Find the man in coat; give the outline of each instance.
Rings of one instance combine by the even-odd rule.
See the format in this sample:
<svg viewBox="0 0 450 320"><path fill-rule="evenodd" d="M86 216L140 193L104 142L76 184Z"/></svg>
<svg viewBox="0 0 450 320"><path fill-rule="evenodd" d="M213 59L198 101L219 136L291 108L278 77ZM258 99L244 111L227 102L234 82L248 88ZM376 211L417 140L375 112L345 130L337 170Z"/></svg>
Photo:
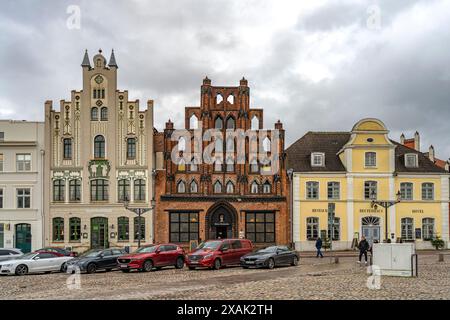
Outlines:
<svg viewBox="0 0 450 320"><path fill-rule="evenodd" d="M319 257L323 258L323 255L321 251L322 245L322 241L320 237L318 237L316 241L315 246L317 250L317 253L316 257L317 257L321 256Z"/></svg>
<svg viewBox="0 0 450 320"><path fill-rule="evenodd" d="M361 263L362 256L364 255L365 259L365 264L367 264L367 251L369 250L370 246L368 242L365 237L366 236L362 236L358 246L360 252L359 255L359 259L358 263Z"/></svg>

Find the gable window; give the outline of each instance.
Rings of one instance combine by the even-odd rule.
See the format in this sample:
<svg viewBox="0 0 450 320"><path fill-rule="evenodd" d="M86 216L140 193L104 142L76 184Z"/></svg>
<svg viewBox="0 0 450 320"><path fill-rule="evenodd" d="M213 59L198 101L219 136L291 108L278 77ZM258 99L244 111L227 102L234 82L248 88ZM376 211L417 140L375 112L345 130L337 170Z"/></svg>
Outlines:
<svg viewBox="0 0 450 320"><path fill-rule="evenodd" d="M309 199L319 199L319 182L311 181L307 182L306 183L306 198Z"/></svg>
<svg viewBox="0 0 450 320"><path fill-rule="evenodd" d="M107 121L108 119L108 108L106 107L102 107L101 110L100 115L101 121Z"/></svg>
<svg viewBox="0 0 450 320"><path fill-rule="evenodd" d="M213 189L214 187L214 193L222 193L222 183L218 181L217 180L214 184Z"/></svg>
<svg viewBox="0 0 450 320"><path fill-rule="evenodd" d="M198 119L196 115L194 114L190 117L189 122L189 128L192 129L198 129Z"/></svg>
<svg viewBox="0 0 450 320"><path fill-rule="evenodd" d="M218 116L215 120L215 129L223 129L223 121L222 117Z"/></svg>
<svg viewBox="0 0 450 320"><path fill-rule="evenodd" d="M214 162L214 171L217 172L221 172L222 170L222 161L218 159Z"/></svg>
<svg viewBox="0 0 450 320"><path fill-rule="evenodd" d="M17 196L17 208L30 208L31 206L31 189L29 188L20 188L16 190Z"/></svg>
<svg viewBox="0 0 450 320"><path fill-rule="evenodd" d="M328 195L328 199L334 199L332 200L339 199L340 199L340 183L338 182L328 182L327 189Z"/></svg>
<svg viewBox="0 0 450 320"><path fill-rule="evenodd" d="M411 218L402 218L401 221L401 238L404 240L413 240L413 219Z"/></svg>
<svg viewBox="0 0 450 320"><path fill-rule="evenodd" d="M17 154L16 157L16 165L17 171L31 171L31 154Z"/></svg>
<svg viewBox="0 0 450 320"><path fill-rule="evenodd" d="M186 161L182 158L180 158L178 164L177 169L178 167L178 171L182 172L186 171Z"/></svg>
<svg viewBox="0 0 450 320"><path fill-rule="evenodd" d="M377 198L377 182L375 181L365 181L364 186L364 196L365 200L376 200Z"/></svg>
<svg viewBox="0 0 450 320"><path fill-rule="evenodd" d="M271 150L271 140L267 137L265 137L263 141L263 151L266 152L270 152Z"/></svg>
<svg viewBox="0 0 450 320"><path fill-rule="evenodd" d="M423 183L422 186L422 200L434 200L434 184L432 183Z"/></svg>
<svg viewBox="0 0 450 320"><path fill-rule="evenodd" d="M94 157L97 158L105 158L105 138L101 135L99 135L94 138Z"/></svg>
<svg viewBox="0 0 450 320"><path fill-rule="evenodd" d="M256 115L252 117L251 124L251 130L258 130L259 128L259 120L257 116Z"/></svg>
<svg viewBox="0 0 450 320"><path fill-rule="evenodd" d="M306 234L307 240L315 240L318 238L319 232L319 218L315 217L308 217L306 223L306 229L307 227Z"/></svg>
<svg viewBox="0 0 450 320"><path fill-rule="evenodd" d="M198 171L198 167L196 161L196 159L194 158L192 158L189 168L189 169L191 172L195 172Z"/></svg>
<svg viewBox="0 0 450 320"><path fill-rule="evenodd" d="M121 241L128 241L129 239L129 218L127 217L119 217L118 220L118 240Z"/></svg>
<svg viewBox="0 0 450 320"><path fill-rule="evenodd" d="M71 242L76 242L80 241L81 237L81 219L76 217L73 217L69 219L69 223L70 239Z"/></svg>
<svg viewBox="0 0 450 320"><path fill-rule="evenodd" d="M422 234L423 240L430 240L434 238L434 228L435 222L434 218L425 218L423 219L422 220Z"/></svg>
<svg viewBox="0 0 450 320"><path fill-rule="evenodd" d="M259 171L259 167L258 163L256 159L252 159L250 163L250 172L253 173L258 173Z"/></svg>
<svg viewBox="0 0 450 320"><path fill-rule="evenodd" d="M81 181L77 179L73 179L69 181L69 201L74 202L81 201Z"/></svg>
<svg viewBox="0 0 450 320"><path fill-rule="evenodd" d="M236 126L234 118L230 116L230 117L227 118L226 124L226 128L229 129L235 129Z"/></svg>
<svg viewBox="0 0 450 320"><path fill-rule="evenodd" d="M250 188L251 190L249 191L253 194L255 194L259 193L259 185L257 181L253 181L251 184Z"/></svg>
<svg viewBox="0 0 450 320"><path fill-rule="evenodd" d="M57 241L60 242L64 241L64 219L62 218L56 217L58 218L53 218L53 241Z"/></svg>
<svg viewBox="0 0 450 320"><path fill-rule="evenodd" d="M406 183L401 183L400 186L401 199L404 200L413 200L413 184L408 182L404 182Z"/></svg>
<svg viewBox="0 0 450 320"><path fill-rule="evenodd" d="M365 155L365 167L376 167L376 153L374 152L366 152Z"/></svg>
<svg viewBox="0 0 450 320"><path fill-rule="evenodd" d="M97 121L98 119L98 108L96 107L92 107L91 110L91 121Z"/></svg>
<svg viewBox="0 0 450 320"><path fill-rule="evenodd" d="M226 193L230 194L234 193L234 184L230 181L228 181L226 185Z"/></svg>
<svg viewBox="0 0 450 320"><path fill-rule="evenodd" d="M96 180L91 180L91 201L107 201L108 199L108 184L109 186L108 180L100 179L94 179Z"/></svg>
<svg viewBox="0 0 450 320"><path fill-rule="evenodd" d="M145 201L146 189L146 184L145 180L141 179L136 179L134 182L134 200L137 201Z"/></svg>
<svg viewBox="0 0 450 320"><path fill-rule="evenodd" d="M234 163L233 159L229 158L228 160L227 158L226 167L226 171L229 172L233 172L234 170Z"/></svg>
<svg viewBox="0 0 450 320"><path fill-rule="evenodd" d="M60 179L53 181L53 199L56 203L56 201L62 202L60 201L64 201L65 197L64 198L65 192L65 181L61 179Z"/></svg>
<svg viewBox="0 0 450 320"><path fill-rule="evenodd" d="M190 186L190 192L193 193L198 193L198 185L196 181L194 180L192 180Z"/></svg>
<svg viewBox="0 0 450 320"><path fill-rule="evenodd" d="M272 192L272 190L271 185L269 181L266 181L263 185L263 193L268 194Z"/></svg>
<svg viewBox="0 0 450 320"><path fill-rule="evenodd" d="M63 139L63 158L66 159L71 159L72 157L72 139L68 138L64 138L66 139Z"/></svg>
<svg viewBox="0 0 450 320"><path fill-rule="evenodd" d="M127 159L135 159L136 157L136 139L134 138L128 138L127 141Z"/></svg>
<svg viewBox="0 0 450 320"><path fill-rule="evenodd" d="M324 167L325 165L325 154L323 153L312 153L311 158L311 166L316 167Z"/></svg>
<svg viewBox="0 0 450 320"><path fill-rule="evenodd" d="M419 167L418 166L418 158L417 154L405 154L405 166L409 168Z"/></svg>
<svg viewBox="0 0 450 320"><path fill-rule="evenodd" d="M185 182L181 180L181 181L178 182L177 187L177 192L180 193L185 193L186 191L186 186Z"/></svg>

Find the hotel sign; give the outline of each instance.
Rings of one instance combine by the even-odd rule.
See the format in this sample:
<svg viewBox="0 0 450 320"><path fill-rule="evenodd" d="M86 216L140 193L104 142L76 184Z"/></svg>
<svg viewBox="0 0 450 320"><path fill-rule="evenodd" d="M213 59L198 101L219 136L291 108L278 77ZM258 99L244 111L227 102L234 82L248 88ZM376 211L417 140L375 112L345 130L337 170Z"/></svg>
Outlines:
<svg viewBox="0 0 450 320"><path fill-rule="evenodd" d="M312 209L313 214L314 213L318 213L322 212L325 213L329 211L326 209Z"/></svg>
<svg viewBox="0 0 450 320"><path fill-rule="evenodd" d="M362 213L380 213L383 212L379 209L360 209L359 212Z"/></svg>

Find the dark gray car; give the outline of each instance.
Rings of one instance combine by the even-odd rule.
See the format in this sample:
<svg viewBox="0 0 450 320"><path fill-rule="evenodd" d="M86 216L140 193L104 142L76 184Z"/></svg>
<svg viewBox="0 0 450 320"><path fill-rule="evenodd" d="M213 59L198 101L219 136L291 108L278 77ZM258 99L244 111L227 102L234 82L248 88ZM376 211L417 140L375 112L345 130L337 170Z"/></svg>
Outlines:
<svg viewBox="0 0 450 320"><path fill-rule="evenodd" d="M255 267L256 268L267 268L272 269L277 266L288 265L297 266L299 261L299 256L297 252L289 249L287 246L270 246L256 251L248 254L240 258L240 263L243 268Z"/></svg>
<svg viewBox="0 0 450 320"><path fill-rule="evenodd" d="M23 253L20 249L6 248L0 248L0 261L5 261L15 259L23 255Z"/></svg>
<svg viewBox="0 0 450 320"><path fill-rule="evenodd" d="M125 254L125 250L121 248L110 248L108 249L96 249L90 250L82 254L78 257L74 259L67 263L67 272L69 273L76 272L78 267L81 272L94 273L98 270L103 270L110 271L119 267L117 262L117 258Z"/></svg>

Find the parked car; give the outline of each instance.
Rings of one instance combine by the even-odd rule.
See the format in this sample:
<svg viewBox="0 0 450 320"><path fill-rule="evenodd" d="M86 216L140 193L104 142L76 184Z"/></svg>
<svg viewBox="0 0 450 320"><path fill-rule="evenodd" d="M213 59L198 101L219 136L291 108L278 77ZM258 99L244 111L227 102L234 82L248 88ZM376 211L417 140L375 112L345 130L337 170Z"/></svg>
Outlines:
<svg viewBox="0 0 450 320"><path fill-rule="evenodd" d="M270 246L256 251L248 254L240 258L240 262L242 267L246 268L253 267L263 267L267 268L272 269L277 266L288 265L297 266L299 261L299 256L297 252L291 250L285 246Z"/></svg>
<svg viewBox="0 0 450 320"><path fill-rule="evenodd" d="M39 249L34 252L52 252L58 255L59 256L67 256L76 257L77 255L77 253L69 251L65 249L57 247L44 247L46 248Z"/></svg>
<svg viewBox="0 0 450 320"><path fill-rule="evenodd" d="M0 262L0 274L5 275L24 275L30 273L47 273L59 271L64 272L66 271L67 263L70 260L74 257L59 256L52 252L33 252L24 255L13 260L9 260Z"/></svg>
<svg viewBox="0 0 450 320"><path fill-rule="evenodd" d="M170 244L149 245L141 247L134 252L120 257L117 259L121 270L124 272L128 272L131 270L136 270L148 272L153 270L154 268L159 269L168 266L173 266L178 269L182 269L184 267L185 253L181 247L177 245L168 243Z"/></svg>
<svg viewBox="0 0 450 320"><path fill-rule="evenodd" d="M212 240L201 243L194 251L187 256L186 263L190 270L196 269L198 267L204 267L219 270L222 266L233 265L239 265L241 257L253 251L253 246L251 240L241 239L224 239L222 240Z"/></svg>
<svg viewBox="0 0 450 320"><path fill-rule="evenodd" d="M0 262L3 261L15 259L23 255L23 253L20 249L6 248L0 248Z"/></svg>
<svg viewBox="0 0 450 320"><path fill-rule="evenodd" d="M67 267L67 272L71 273L76 271L75 269L77 266L80 270L80 272L94 273L98 270L103 270L110 271L118 268L117 258L125 254L125 250L120 248L110 248L108 249L93 249L86 252L68 262Z"/></svg>

